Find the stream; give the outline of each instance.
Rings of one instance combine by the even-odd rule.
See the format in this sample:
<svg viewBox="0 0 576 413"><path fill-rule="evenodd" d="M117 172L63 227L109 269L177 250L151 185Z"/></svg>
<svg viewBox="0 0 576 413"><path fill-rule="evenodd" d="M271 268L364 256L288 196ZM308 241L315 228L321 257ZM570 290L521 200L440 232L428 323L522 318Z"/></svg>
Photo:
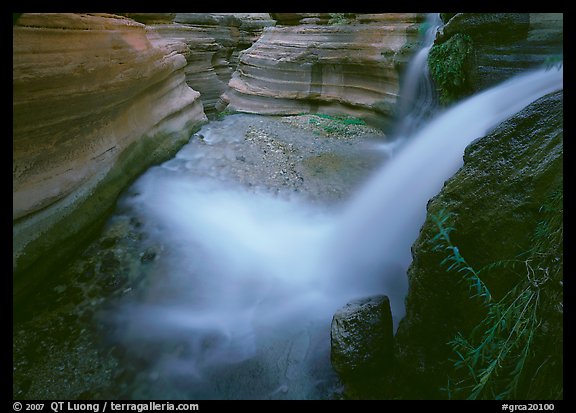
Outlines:
<svg viewBox="0 0 576 413"><path fill-rule="evenodd" d="M312 115L287 116L229 115L204 125L172 159L149 169L122 194L100 237L34 296L13 326L14 397L22 399L317 399L339 398L343 388L330 364L330 323L333 313L351 300L368 295L389 295L395 329L405 313L404 301L408 288L406 272L411 260L411 247L426 217L426 203L460 167L465 147L541 96L563 88L563 70L531 71L473 96L437 114L426 110L426 122L414 129L402 128L402 139L387 139L379 130Z"/></svg>

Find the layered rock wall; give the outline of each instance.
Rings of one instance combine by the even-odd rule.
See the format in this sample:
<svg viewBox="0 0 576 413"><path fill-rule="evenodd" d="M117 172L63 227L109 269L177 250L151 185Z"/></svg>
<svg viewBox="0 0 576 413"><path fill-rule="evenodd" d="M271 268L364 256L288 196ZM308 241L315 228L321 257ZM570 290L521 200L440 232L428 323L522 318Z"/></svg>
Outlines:
<svg viewBox="0 0 576 413"><path fill-rule="evenodd" d="M405 54L406 46L417 40L419 25L426 17L421 13L388 13L384 14L344 15L340 19L324 14L273 14L278 23L275 27L267 27L256 43L241 53L238 68L229 83L230 88L223 96L223 100L232 111L266 114L297 114L303 112L319 112L357 116L365 118L391 119L399 92L400 63L409 57Z"/></svg>
<svg viewBox="0 0 576 413"><path fill-rule="evenodd" d="M124 17L104 14L22 14L13 27L13 268L15 275L15 290L26 281L19 275L24 272L44 272L81 243L112 206L119 192L149 165L166 159L174 153L206 119L198 93L186 85L185 78L186 57L180 52L186 45L173 43L149 42L144 25Z"/></svg>
<svg viewBox="0 0 576 413"><path fill-rule="evenodd" d="M201 97L206 114L210 114L214 112L220 96L226 89L233 72L236 68L240 51L250 47L260 35L265 27L276 24L267 14L244 13L240 14L187 13L169 14L127 14L127 16L146 24L148 32L161 41L182 42L188 47L182 51L188 61L185 70L188 85L201 93Z"/></svg>

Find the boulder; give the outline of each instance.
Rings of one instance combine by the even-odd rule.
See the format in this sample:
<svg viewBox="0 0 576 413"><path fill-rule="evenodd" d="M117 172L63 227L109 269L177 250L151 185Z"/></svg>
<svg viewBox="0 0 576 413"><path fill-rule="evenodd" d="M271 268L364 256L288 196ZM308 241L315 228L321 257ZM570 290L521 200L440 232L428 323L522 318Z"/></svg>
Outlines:
<svg viewBox="0 0 576 413"><path fill-rule="evenodd" d="M333 317L331 327L331 362L333 367L344 381L355 382L368 380L372 377L385 371L390 363L393 351L393 326L389 300L387 296L379 295L354 300L350 302L336 312Z"/></svg>

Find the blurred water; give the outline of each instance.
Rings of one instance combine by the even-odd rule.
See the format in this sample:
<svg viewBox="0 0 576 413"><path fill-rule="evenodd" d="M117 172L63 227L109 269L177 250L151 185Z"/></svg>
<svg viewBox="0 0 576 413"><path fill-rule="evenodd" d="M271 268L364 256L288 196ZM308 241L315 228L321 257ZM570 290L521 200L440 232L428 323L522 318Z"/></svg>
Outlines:
<svg viewBox="0 0 576 413"><path fill-rule="evenodd" d="M440 191L445 181L462 166L464 149L474 140L483 136L499 124L538 98L563 87L563 71L542 69L518 76L499 85L464 100L428 123L423 129L405 143L394 157L369 180L353 197L335 224L334 233L324 251L322 260L325 264L326 278L337 291L346 291L346 296L354 293L359 296L381 291L389 294L395 326L404 315L404 300L407 290L406 271L411 261L411 248L425 219L427 202Z"/></svg>
<svg viewBox="0 0 576 413"><path fill-rule="evenodd" d="M402 146L392 159L371 177L344 207L331 209L312 205L299 198L286 199L224 180L190 173L191 166L203 161L185 147L176 158L145 173L133 186L123 205L135 211L150 235L150 241L162 244L165 252L156 263L153 275L142 284L138 293L122 302L115 316L115 340L136 359L146 361L141 385L151 387L134 396L205 399L328 398L338 384L329 362L329 330L332 313L352 299L360 296L384 293L390 297L395 326L404 314L404 298L407 291L406 270L411 260L410 249L424 220L426 204L462 164L462 156L466 146L539 97L562 88L563 72L541 70L522 75L464 101L434 119ZM232 120L206 126L201 132L209 143L229 139L233 143L239 140Z"/></svg>
<svg viewBox="0 0 576 413"><path fill-rule="evenodd" d="M438 97L433 83L430 76L427 59L434 42L436 34L442 23L439 13L430 13L427 17L425 24L427 28L421 41L422 45L418 52L411 59L407 67L406 72L402 78L402 82L400 94L398 101L397 122L394 129L393 138L401 140L405 138L409 137L425 123L427 119L431 117L437 108L438 104Z"/></svg>

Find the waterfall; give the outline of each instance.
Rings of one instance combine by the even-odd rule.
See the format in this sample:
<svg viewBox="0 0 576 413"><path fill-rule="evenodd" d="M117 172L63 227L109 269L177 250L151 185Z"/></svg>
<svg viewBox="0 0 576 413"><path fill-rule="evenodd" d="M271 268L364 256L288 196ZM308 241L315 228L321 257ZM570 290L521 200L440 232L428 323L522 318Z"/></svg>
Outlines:
<svg viewBox="0 0 576 413"><path fill-rule="evenodd" d="M329 359L329 330L332 313L352 299L364 295L387 294L390 298L395 325L403 316L407 287L406 270L411 260L411 248L425 219L426 204L461 165L465 147L541 96L562 88L563 72L540 70L521 75L461 102L432 120L406 142L394 157L378 170L341 210L328 210L315 207L297 199L281 199L270 194L233 186L218 179L211 180L190 174L189 165L204 161L186 146L174 159L145 173L134 185L129 196L122 201L122 207L133 210L147 229L151 242L161 243L164 249L154 272L131 299L124 300L114 312L114 341L128 350L131 357L147 360L147 374L138 377L163 377L164 388L156 381L149 388L172 393L147 393L150 397L225 398L326 398L325 382L335 382ZM233 116L223 121L205 126L201 132L208 143L226 139L236 142L240 140ZM182 387L182 393L175 393L177 385Z"/></svg>
<svg viewBox="0 0 576 413"><path fill-rule="evenodd" d="M324 270L329 284L337 285L336 290L359 296L381 292L389 295L396 326L404 314L404 300L407 290L406 271L411 261L411 248L425 219L427 202L441 190L443 183L462 166L464 149L474 140L487 134L496 126L538 98L563 88L563 71L542 69L517 76L501 84L462 101L433 120L407 142L395 156L374 175L352 199L338 220L330 244L325 248L323 261L330 267Z"/></svg>
<svg viewBox="0 0 576 413"><path fill-rule="evenodd" d="M401 91L398 101L398 120L392 138L398 139L408 137L422 125L433 113L437 105L437 98L435 88L431 79L427 61L428 55L433 45L438 30L442 24L439 13L429 13L425 22L426 28L422 41L422 45L418 52L411 59L402 80Z"/></svg>

